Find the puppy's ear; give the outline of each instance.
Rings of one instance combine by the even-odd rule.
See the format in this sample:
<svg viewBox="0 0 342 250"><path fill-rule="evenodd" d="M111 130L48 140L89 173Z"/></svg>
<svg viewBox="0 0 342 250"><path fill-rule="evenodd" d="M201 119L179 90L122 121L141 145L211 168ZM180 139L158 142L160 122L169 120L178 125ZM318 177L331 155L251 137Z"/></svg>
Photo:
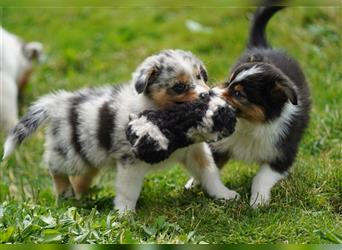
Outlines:
<svg viewBox="0 0 342 250"><path fill-rule="evenodd" d="M160 68L156 66L151 67L153 68L147 69L141 69L140 72L135 73L133 77L133 79L134 85L136 90L139 94L144 92L148 86L156 81L160 72Z"/></svg>
<svg viewBox="0 0 342 250"><path fill-rule="evenodd" d="M26 43L23 48L23 52L26 58L31 61L36 60L40 61L42 58L43 51L43 47L42 43L38 42L28 42L30 43Z"/></svg>
<svg viewBox="0 0 342 250"><path fill-rule="evenodd" d="M204 67L204 66L201 65L200 68L200 73L205 83L206 82L208 81L208 75L207 71Z"/></svg>
<svg viewBox="0 0 342 250"><path fill-rule="evenodd" d="M293 83L289 80L282 80L284 81L280 81L276 82L271 92L273 96L274 96L279 99L284 99L284 101L290 100L290 101L293 105L297 105L298 103L297 98L297 94L293 86L294 86Z"/></svg>

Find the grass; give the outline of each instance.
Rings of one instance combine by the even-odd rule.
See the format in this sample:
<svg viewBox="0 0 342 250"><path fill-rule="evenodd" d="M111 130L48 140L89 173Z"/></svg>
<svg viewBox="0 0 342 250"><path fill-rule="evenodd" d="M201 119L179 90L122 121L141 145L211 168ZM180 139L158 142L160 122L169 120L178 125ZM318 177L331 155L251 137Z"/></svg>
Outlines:
<svg viewBox="0 0 342 250"><path fill-rule="evenodd" d="M312 91L313 103L310 126L305 135L290 177L276 186L272 192L272 201L269 207L258 210L251 209L248 204L251 182L258 166L232 161L223 169L222 178L226 185L238 191L243 198L238 202L226 203L215 201L205 196L199 188L188 192L182 188L188 177L179 166L169 170L149 175L145 181L136 214L120 218L112 209L112 200L116 192L112 188L115 173L105 173L88 197L79 202L68 201L56 207L50 178L47 169L42 162L44 137L42 129L17 150L11 158L2 162L0 168L0 242L117 243L149 242L162 243L206 242L211 243L337 243L342 241L342 146L342 133L341 16L341 8L292 8L283 11L273 18L267 31L273 46L284 48L301 62ZM244 49L248 25L247 15L253 9L243 8L176 8L168 8L3 8L1 25L28 40L38 40L44 43L47 57L45 64L37 66L21 104L21 115L25 112L30 103L43 94L59 89L73 90L81 87L128 81L135 67L147 56L163 48L180 48L190 50L203 59L207 66L211 83L216 84L226 79L229 68ZM211 33L191 33L184 24L189 18L213 29ZM6 135L1 135L0 139L1 145Z"/></svg>

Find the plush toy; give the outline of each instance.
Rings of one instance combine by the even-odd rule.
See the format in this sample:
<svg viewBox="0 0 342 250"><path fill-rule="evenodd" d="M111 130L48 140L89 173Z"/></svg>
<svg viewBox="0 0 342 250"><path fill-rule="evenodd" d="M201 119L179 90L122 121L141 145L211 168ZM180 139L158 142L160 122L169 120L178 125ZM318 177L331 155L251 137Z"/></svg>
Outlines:
<svg viewBox="0 0 342 250"><path fill-rule="evenodd" d="M134 152L137 158L151 164L160 162L168 158L175 150L200 142L212 142L231 135L234 131L236 121L234 109L220 98L216 96L208 96L198 101L174 105L173 107L163 110L148 110L136 115L131 115L129 124L126 130L126 135L128 140L131 144Z"/></svg>

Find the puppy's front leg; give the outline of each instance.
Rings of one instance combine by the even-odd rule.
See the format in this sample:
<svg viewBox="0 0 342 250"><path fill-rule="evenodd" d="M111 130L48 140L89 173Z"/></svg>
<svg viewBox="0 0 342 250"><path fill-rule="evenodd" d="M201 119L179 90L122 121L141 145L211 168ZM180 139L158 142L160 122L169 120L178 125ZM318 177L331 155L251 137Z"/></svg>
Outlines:
<svg viewBox="0 0 342 250"><path fill-rule="evenodd" d="M116 190L116 196L114 202L115 208L122 214L128 211L134 211L135 209L136 203L139 197L143 182L144 177L146 172L148 171L147 167L141 164L127 165L122 164L118 161L117 167L116 184L115 182Z"/></svg>
<svg viewBox="0 0 342 250"><path fill-rule="evenodd" d="M256 208L260 206L268 205L271 195L271 190L274 185L279 181L285 177L286 177L286 174L273 170L268 164L264 164L253 179L252 187L251 192L250 205L254 208Z"/></svg>
<svg viewBox="0 0 342 250"><path fill-rule="evenodd" d="M204 143L199 143L201 144L196 144L190 147L185 159L185 166L193 176L201 185L208 195L214 198L221 199L230 200L239 198L239 194L236 192L227 188L222 182L220 178L219 171L215 164L208 144Z"/></svg>

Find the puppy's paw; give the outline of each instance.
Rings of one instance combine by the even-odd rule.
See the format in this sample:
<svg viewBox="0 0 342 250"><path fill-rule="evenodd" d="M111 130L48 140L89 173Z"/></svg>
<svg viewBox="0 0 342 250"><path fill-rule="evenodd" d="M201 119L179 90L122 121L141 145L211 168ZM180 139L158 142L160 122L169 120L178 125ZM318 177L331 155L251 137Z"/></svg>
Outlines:
<svg viewBox="0 0 342 250"><path fill-rule="evenodd" d="M115 206L115 210L117 210L118 214L121 216L123 216L135 213L135 209L130 208L132 209L130 209L126 207L119 207Z"/></svg>
<svg viewBox="0 0 342 250"><path fill-rule="evenodd" d="M133 213L135 212L135 204L134 204L128 200L124 200L119 198L115 198L114 203L114 209L118 211L119 215L123 215Z"/></svg>
<svg viewBox="0 0 342 250"><path fill-rule="evenodd" d="M57 195L57 197L56 201L57 205L61 205L64 201L69 200L71 198L75 198L75 194L73 188L70 186L69 188L60 194Z"/></svg>
<svg viewBox="0 0 342 250"><path fill-rule="evenodd" d="M240 196L236 191L228 189L227 187L226 189L219 191L221 192L216 193L214 197L217 199L230 200L239 200L240 198Z"/></svg>
<svg viewBox="0 0 342 250"><path fill-rule="evenodd" d="M250 206L255 209L260 207L267 206L269 205L270 199L270 195L265 193L253 193L250 199Z"/></svg>
<svg viewBox="0 0 342 250"><path fill-rule="evenodd" d="M193 178L190 178L187 182L184 187L186 191L187 190L190 190L195 187L199 185L200 183L192 177Z"/></svg>

